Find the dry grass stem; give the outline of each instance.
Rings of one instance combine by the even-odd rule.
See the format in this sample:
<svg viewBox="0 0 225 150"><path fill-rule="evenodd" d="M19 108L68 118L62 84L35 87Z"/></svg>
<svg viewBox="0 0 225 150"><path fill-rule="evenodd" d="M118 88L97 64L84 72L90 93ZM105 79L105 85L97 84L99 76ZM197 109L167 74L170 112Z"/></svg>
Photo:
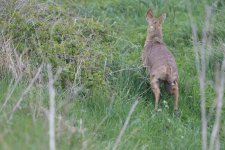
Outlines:
<svg viewBox="0 0 225 150"><path fill-rule="evenodd" d="M61 68L58 69L56 73L55 77L53 77L52 70L51 64L50 66L48 63L47 67L49 82L48 86L49 92L49 99L50 103L49 114L48 120L49 118L49 146L50 150L54 150L56 149L55 144L55 95L54 82L56 81L62 70Z"/></svg>
<svg viewBox="0 0 225 150"><path fill-rule="evenodd" d="M15 111L20 107L20 103L21 103L23 99L26 95L31 89L33 85L38 78L42 70L43 66L43 64L41 64L40 67L39 67L37 72L34 78L33 78L28 86L24 91L17 102L13 109L13 110L10 115L9 120L9 122L12 118Z"/></svg>
<svg viewBox="0 0 225 150"><path fill-rule="evenodd" d="M216 105L216 116L211 135L210 143L209 148L210 150L214 150L220 149L219 139L219 135L221 120L222 109L223 105L224 89L225 67L225 55L222 64L220 71L218 68L216 75L216 90L217 94Z"/></svg>
<svg viewBox="0 0 225 150"><path fill-rule="evenodd" d="M1 113L3 109L6 105L11 97L17 86L22 77L22 74L20 74L20 75L17 79L14 85L13 86L12 88L11 85L12 84L14 79L12 79L10 85L9 83L9 88L4 102L1 108L0 109L0 113Z"/></svg>
<svg viewBox="0 0 225 150"><path fill-rule="evenodd" d="M120 131L120 132L118 136L114 145L113 146L112 150L116 150L118 146L121 141L121 139L126 130L132 114L134 111L136 107L139 102L139 100L136 100L132 106L129 112L125 122L121 130Z"/></svg>
<svg viewBox="0 0 225 150"><path fill-rule="evenodd" d="M199 44L197 34L197 29L193 19L190 7L188 7L188 10L192 28L193 42L194 47L195 57L196 66L199 78L200 90L201 109L202 129L202 149L205 150L209 149L211 150L215 149L219 149L220 145L219 138L220 123L221 119L223 100L224 90L224 83L225 59L224 59L222 64L221 69L217 70L216 77L216 91L217 95L216 104L216 112L215 117L216 117L211 135L209 146L208 147L207 133L208 127L207 123L206 110L206 105L205 103L206 99L205 95L206 73L206 60L205 56L206 54L206 50L210 48L211 46L211 35L209 34L212 27L210 27L211 23L212 9L214 7L216 7L217 3L213 3L215 4L212 6L206 6L205 9L205 22L202 33L203 31L202 45Z"/></svg>
<svg viewBox="0 0 225 150"><path fill-rule="evenodd" d="M207 6L205 8L206 13L205 22L203 29L203 34L202 45L200 46L198 41L197 30L197 29L192 16L192 12L190 7L189 5L188 10L192 28L193 42L195 55L195 59L198 76L199 77L200 91L201 110L202 128L202 148L203 150L207 150L207 120L206 115L205 100L206 102L205 93L205 81L206 71L205 54L206 46L210 46L206 43L208 42L208 37L210 21L211 13L211 7ZM199 55L200 52L200 57Z"/></svg>
<svg viewBox="0 0 225 150"><path fill-rule="evenodd" d="M48 84L49 92L50 105L49 114L49 142L50 150L55 150L55 95L54 84L53 86L54 82L54 81L52 73L52 69L50 65L47 66L48 71L49 85Z"/></svg>
<svg viewBox="0 0 225 150"><path fill-rule="evenodd" d="M14 48L12 43L13 43L11 39L6 39L5 40L4 35L0 35L3 36L0 39L1 52L0 53L0 68L9 71L11 74L12 72L13 77L16 79L20 78L21 75L25 69L25 65L22 61L21 56L17 52L15 48Z"/></svg>

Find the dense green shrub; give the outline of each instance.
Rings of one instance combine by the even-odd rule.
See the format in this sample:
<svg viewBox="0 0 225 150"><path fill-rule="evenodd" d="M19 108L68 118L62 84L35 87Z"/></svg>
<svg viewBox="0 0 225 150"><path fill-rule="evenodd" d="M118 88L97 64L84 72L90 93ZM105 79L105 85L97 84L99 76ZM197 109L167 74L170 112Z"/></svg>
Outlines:
<svg viewBox="0 0 225 150"><path fill-rule="evenodd" d="M71 82L74 80L79 64L81 67L81 76L82 80L81 84L84 84L88 86L103 86L105 81L105 76L110 70L110 66L107 61L113 57L114 53L112 50L111 44L114 40L108 36L113 32L110 25L106 23L98 21L92 18L80 17L78 14L70 15L62 8L51 3L45 3L39 8L35 8L38 7L35 3L31 3L31 7L22 6L25 7L18 10L19 11L10 12L9 16L12 12L12 17L10 21L3 17L4 26L3 31L6 37L12 38L19 52L24 54L24 57L28 57L29 61L34 65L40 64L42 62L51 62L55 67L60 66L64 68L62 80L64 85L65 80ZM45 9L42 11L38 9Z"/></svg>

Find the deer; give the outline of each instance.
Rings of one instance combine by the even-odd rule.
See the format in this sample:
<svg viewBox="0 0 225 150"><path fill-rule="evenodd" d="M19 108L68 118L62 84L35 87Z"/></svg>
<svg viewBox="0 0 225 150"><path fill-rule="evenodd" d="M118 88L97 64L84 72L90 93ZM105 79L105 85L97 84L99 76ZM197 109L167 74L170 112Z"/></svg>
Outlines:
<svg viewBox="0 0 225 150"><path fill-rule="evenodd" d="M158 109L158 104L160 96L160 84L163 82L166 86L166 88L169 93L174 95L174 112L177 113L178 111L178 99L179 95L178 80L178 71L175 59L173 55L168 49L163 41L162 25L166 17L166 14L163 14L158 18L155 17L152 10L150 9L149 9L146 14L146 19L148 23L147 34L147 36L144 45L144 49L142 53L142 58L143 64L147 71L149 75L150 79L150 85L155 97L155 111L159 110Z"/></svg>

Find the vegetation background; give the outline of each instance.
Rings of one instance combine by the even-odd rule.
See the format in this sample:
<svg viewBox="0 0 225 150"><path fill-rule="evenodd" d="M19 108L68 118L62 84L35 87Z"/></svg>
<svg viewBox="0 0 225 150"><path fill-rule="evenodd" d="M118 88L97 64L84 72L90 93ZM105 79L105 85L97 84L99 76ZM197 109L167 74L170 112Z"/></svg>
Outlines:
<svg viewBox="0 0 225 150"><path fill-rule="evenodd" d="M63 70L55 84L56 95L55 100L55 127L56 149L112 149L131 108L135 101L140 100L131 117L128 125L118 145L117 149L201 149L201 121L199 81L195 65L195 60L192 39L192 31L187 6L191 7L193 17L198 28L198 35L201 40L205 14L205 5L213 5L213 0L129 0L57 0L53 1L35 0L0 0L0 26L1 34L0 42L1 46L0 63L0 149L4 150L13 149L48 149L49 145L48 113L49 105L48 78L46 66L39 68L43 64L51 63L55 74L60 66ZM152 8L156 16L166 13L167 17L163 25L164 41L175 57L179 71L179 83L180 91L179 106L180 116L176 117L173 114L173 97L163 90L160 101L160 109L158 113L154 113L154 98L148 82L148 77L144 69L140 58L146 36L147 23L145 19L145 15L148 8ZM206 104L208 123L208 137L210 135L214 120L214 112L216 95L215 88L215 67L223 61L223 49L225 34L225 2L221 0L213 11L211 18L210 32L211 38L211 47L205 51L207 68L206 97ZM220 135L221 149L225 149L225 118L223 117L221 123ZM38 78L34 78L38 68L42 70ZM225 110L223 106L222 116L224 116ZM21 99L20 105L15 104ZM35 79L34 85L30 83ZM16 110L12 109L16 106Z"/></svg>

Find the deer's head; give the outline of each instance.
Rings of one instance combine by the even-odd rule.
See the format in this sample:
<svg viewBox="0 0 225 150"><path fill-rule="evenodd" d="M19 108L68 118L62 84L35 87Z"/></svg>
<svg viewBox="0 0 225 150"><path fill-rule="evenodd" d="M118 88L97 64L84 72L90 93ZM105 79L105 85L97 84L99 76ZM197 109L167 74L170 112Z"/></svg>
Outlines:
<svg viewBox="0 0 225 150"><path fill-rule="evenodd" d="M150 8L147 12L146 17L147 22L148 20L148 34L151 35L149 36L153 38L154 37L162 38L162 25L166 17L166 14L162 14L159 18L155 18L155 17L151 9Z"/></svg>

